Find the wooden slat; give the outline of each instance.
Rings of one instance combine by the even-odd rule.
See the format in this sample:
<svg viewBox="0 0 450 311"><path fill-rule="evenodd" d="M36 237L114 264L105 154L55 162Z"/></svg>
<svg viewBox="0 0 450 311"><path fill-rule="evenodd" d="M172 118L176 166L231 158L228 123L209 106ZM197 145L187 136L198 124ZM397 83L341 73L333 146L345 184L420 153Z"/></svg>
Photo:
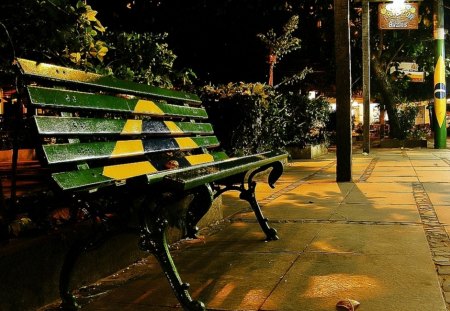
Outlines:
<svg viewBox="0 0 450 311"><path fill-rule="evenodd" d="M145 177L149 184L157 183L166 175L181 171L192 166L191 162L196 162L198 167L205 165L210 165L211 162L223 160L228 157L222 152L212 153L208 158L203 154L190 156L182 158L156 162L150 162L144 161L128 164L121 164L82 170L71 171L56 173L52 174L52 177L62 190L78 191L87 190L113 185L117 182L123 183L126 180L138 177ZM174 161L178 164L176 169L170 169L165 165L170 161ZM196 160L193 158L199 158Z"/></svg>
<svg viewBox="0 0 450 311"><path fill-rule="evenodd" d="M160 88L143 84L127 81L117 79L111 76L106 76L54 65L43 63L39 63L26 59L18 58L16 61L22 73L27 76L36 78L75 84L98 88L119 93L131 94L169 99L182 100L200 104L201 100L197 95L193 94Z"/></svg>
<svg viewBox="0 0 450 311"><path fill-rule="evenodd" d="M198 118L203 119L207 118L207 114L205 109L201 108L170 104L165 103L158 101L143 100L135 98L125 98L114 96L50 88L29 86L28 91L31 105L42 108L50 108L74 111L86 110L123 113L153 116Z"/></svg>
<svg viewBox="0 0 450 311"><path fill-rule="evenodd" d="M276 161L281 161L287 158L287 154L280 151L269 151L269 152L237 158L231 158L223 161L211 163L212 165L205 167L192 167L189 169L169 175L165 177L165 182L172 187L174 187L181 191L185 191L204 184L220 180L237 174L246 172Z"/></svg>
<svg viewBox="0 0 450 311"><path fill-rule="evenodd" d="M175 151L186 151L204 147L207 148L217 147L219 143L216 136L200 136L198 137L186 137L155 139L131 140L104 142L75 143L69 144L51 144L43 146L44 151L48 164L56 164L103 159L116 158L131 157L148 154Z"/></svg>
<svg viewBox="0 0 450 311"><path fill-rule="evenodd" d="M46 116L35 116L34 119L39 134L49 136L64 136L85 135L89 136L98 135L150 135L155 136L168 135L172 136L179 135L200 135L213 134L212 124L206 123L179 122L158 120L111 119L89 118L66 117Z"/></svg>

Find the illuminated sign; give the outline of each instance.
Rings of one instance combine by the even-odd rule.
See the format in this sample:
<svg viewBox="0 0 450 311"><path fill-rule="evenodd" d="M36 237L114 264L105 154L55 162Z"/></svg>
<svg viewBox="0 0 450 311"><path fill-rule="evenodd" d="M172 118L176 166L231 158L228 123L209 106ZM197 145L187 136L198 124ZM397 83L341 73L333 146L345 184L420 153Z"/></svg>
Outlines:
<svg viewBox="0 0 450 311"><path fill-rule="evenodd" d="M394 3L380 3L378 9L378 24L380 29L389 29L393 30L406 29L418 29L418 3L404 3L400 4Z"/></svg>
<svg viewBox="0 0 450 311"><path fill-rule="evenodd" d="M391 75L395 73L396 72L402 75L409 77L411 83L412 82L424 82L425 77L424 72L419 71L419 67L417 63L413 62L401 62L397 63L392 63L390 69L390 73Z"/></svg>

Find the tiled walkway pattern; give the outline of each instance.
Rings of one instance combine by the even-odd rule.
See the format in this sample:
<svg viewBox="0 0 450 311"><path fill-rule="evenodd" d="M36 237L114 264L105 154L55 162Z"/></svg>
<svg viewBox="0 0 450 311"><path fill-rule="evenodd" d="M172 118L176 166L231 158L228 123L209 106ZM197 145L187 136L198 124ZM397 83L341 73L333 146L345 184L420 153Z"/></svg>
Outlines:
<svg viewBox="0 0 450 311"><path fill-rule="evenodd" d="M183 280L190 283L192 295L206 303L209 310L246 310L309 311L334 310L339 299L350 298L360 302L359 311L393 310L398 311L440 311L449 310L445 300L450 301L450 247L448 232L450 224L450 150L416 149L375 149L367 156L355 153L353 160L353 182L336 183L334 153L318 159L291 162L274 190L263 184L258 184L257 195L270 222L279 231L280 241L263 242L264 236L246 203L236 200L237 194L225 194L223 199L228 219L221 224L204 231L205 240L182 243L179 250L174 250L174 258ZM82 310L180 310L157 264L151 257L102 281L97 289L103 293L84 306Z"/></svg>

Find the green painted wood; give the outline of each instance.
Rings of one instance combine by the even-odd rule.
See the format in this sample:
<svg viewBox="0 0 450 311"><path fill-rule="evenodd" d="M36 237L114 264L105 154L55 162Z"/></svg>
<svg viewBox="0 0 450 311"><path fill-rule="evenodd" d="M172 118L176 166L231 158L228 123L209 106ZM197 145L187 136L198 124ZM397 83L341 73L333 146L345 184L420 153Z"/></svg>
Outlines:
<svg viewBox="0 0 450 311"><path fill-rule="evenodd" d="M40 116L35 116L34 119L39 135L58 136L71 135L85 135L89 136L98 135L135 135L139 134L146 135L172 135L213 134L212 124L206 123L178 122L174 122L176 126L180 128L183 133L172 133L162 120L143 120L142 131L138 133L123 132L127 120L121 119L82 118L72 117Z"/></svg>
<svg viewBox="0 0 450 311"><path fill-rule="evenodd" d="M99 167L88 169L53 173L52 177L62 190L78 191L82 191L99 188L115 184L116 180L103 176L102 174L104 167ZM185 158L175 158L174 160L180 163L179 168L174 170L166 169L161 169L153 174L145 175L137 175L134 177L145 177L148 184L154 184L159 182L166 176L175 172L181 172L191 167L188 161L182 160ZM226 159L227 155L223 152L218 152L216 153L211 153L215 161L220 161ZM159 165L151 161L156 168ZM211 165L210 163L206 163L205 165ZM199 165L195 167L200 167L204 165ZM166 163L169 160L165 160Z"/></svg>
<svg viewBox="0 0 450 311"><path fill-rule="evenodd" d="M87 109L94 111L117 112L142 115L157 116L165 116L188 117L205 119L207 116L206 110L201 108L169 104L158 101L153 102L159 110L144 112L135 110L138 103L139 99L133 98L128 99L120 97L100 94L89 93L59 89L29 86L28 91L31 105L43 108L50 108L70 110L75 111Z"/></svg>
<svg viewBox="0 0 450 311"><path fill-rule="evenodd" d="M82 143L54 144L44 145L43 148L48 164L58 164L83 161L106 159L114 157L130 157L147 154L158 153L181 150L190 150L198 148L210 148L219 146L219 142L216 136L200 136L190 138L195 142L196 146L183 148L178 145L174 138L159 139L146 139L142 140L142 149L130 148L129 150L122 148L118 151L114 152L117 146L118 142L114 141L108 142L94 142Z"/></svg>
<svg viewBox="0 0 450 311"><path fill-rule="evenodd" d="M197 95L193 94L160 88L144 84L121 80L115 78L111 76L105 76L74 69L43 63L39 63L26 59L18 58L16 62L20 69L22 74L34 78L38 78L67 83L77 84L86 86L99 88L105 90L120 93L131 94L169 99L183 100L194 103L201 104L201 100Z"/></svg>
<svg viewBox="0 0 450 311"><path fill-rule="evenodd" d="M202 185L208 183L220 180L237 174L246 172L260 167L267 164L286 159L288 155L286 153L278 151L272 151L264 153L236 158L232 158L206 166L194 167L185 171L172 174L165 177L165 182L169 185L176 188L181 191L188 190Z"/></svg>

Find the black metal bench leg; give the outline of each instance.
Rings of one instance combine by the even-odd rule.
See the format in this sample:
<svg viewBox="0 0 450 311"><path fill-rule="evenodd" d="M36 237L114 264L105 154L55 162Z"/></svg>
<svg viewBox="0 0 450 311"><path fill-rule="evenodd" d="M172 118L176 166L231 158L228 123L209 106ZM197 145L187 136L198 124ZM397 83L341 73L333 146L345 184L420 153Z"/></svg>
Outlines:
<svg viewBox="0 0 450 311"><path fill-rule="evenodd" d="M80 307L77 303L75 298L72 294L69 288L73 273L73 269L77 261L81 254L85 252L86 246L87 244L85 240L78 241L70 248L65 257L60 274L59 286L59 290L61 301L60 309L70 311L79 309Z"/></svg>
<svg viewBox="0 0 450 311"><path fill-rule="evenodd" d="M183 283L177 271L176 267L170 254L166 236L166 231L168 223L166 219L155 217L154 220L147 218L145 219L146 223L142 229L139 245L142 250L152 253L158 261L175 295L185 311L205 311L206 309L205 305L200 301L196 301L192 299L188 291L189 287L189 283Z"/></svg>
<svg viewBox="0 0 450 311"><path fill-rule="evenodd" d="M197 234L199 229L197 226L197 224L203 216L207 213L211 206L214 198L213 190L209 184L207 184L200 187L198 187L194 193L194 198L190 204L187 211L186 216L186 227L184 237L187 238L198 238Z"/></svg>
<svg viewBox="0 0 450 311"><path fill-rule="evenodd" d="M249 182L249 188L245 190L241 190L240 198L247 201L250 205L252 209L256 216L257 220L266 236L266 240L269 241L274 240L278 240L279 238L277 234L277 230L273 228L268 225L268 219L263 216L261 209L258 202L257 202L255 194L256 182Z"/></svg>

